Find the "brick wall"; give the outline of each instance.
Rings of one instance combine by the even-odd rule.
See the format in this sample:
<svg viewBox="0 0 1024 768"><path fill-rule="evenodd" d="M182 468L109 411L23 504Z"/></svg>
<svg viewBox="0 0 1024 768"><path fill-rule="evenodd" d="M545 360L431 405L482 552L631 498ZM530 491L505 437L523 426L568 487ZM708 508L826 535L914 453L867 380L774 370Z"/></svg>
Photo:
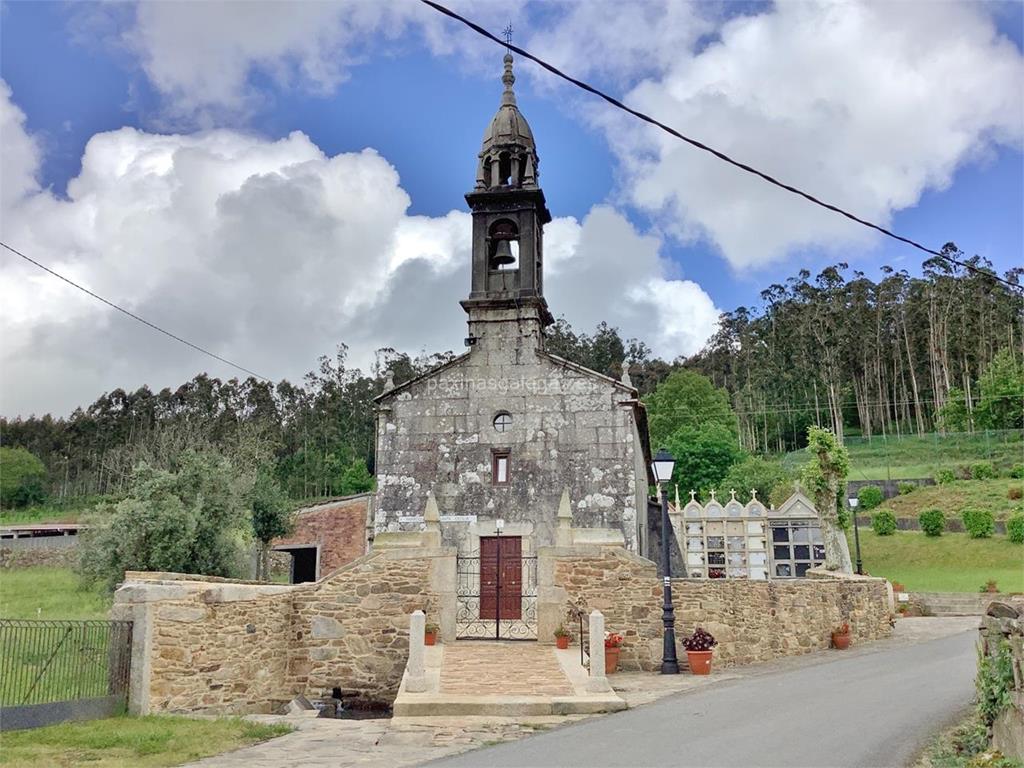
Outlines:
<svg viewBox="0 0 1024 768"><path fill-rule="evenodd" d="M362 556L367 552L367 535L368 509L371 493L299 509L295 516L295 529L289 536L276 539L271 543L274 548L289 546L319 546L319 571L316 577L321 578Z"/></svg>

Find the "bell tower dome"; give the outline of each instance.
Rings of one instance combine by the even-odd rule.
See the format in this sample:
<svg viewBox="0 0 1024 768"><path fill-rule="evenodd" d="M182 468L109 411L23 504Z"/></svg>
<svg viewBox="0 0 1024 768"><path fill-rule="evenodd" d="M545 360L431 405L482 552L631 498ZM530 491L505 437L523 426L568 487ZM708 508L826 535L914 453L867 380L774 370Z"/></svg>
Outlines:
<svg viewBox="0 0 1024 768"><path fill-rule="evenodd" d="M496 312L504 316L513 309L518 320L533 318L542 327L554 322L543 295L542 230L551 219L539 182L539 159L532 131L518 107L514 90L513 57L507 53L504 58L503 89L501 104L485 132L478 157L475 187L466 197L473 216L472 267L471 290L468 298L460 303L470 316L472 338L474 321L494 321Z"/></svg>

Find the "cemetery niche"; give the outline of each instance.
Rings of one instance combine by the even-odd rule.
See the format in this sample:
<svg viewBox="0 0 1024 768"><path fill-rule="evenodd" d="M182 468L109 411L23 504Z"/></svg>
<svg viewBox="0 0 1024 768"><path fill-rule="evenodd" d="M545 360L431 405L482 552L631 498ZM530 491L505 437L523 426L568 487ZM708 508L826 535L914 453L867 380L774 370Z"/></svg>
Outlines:
<svg viewBox="0 0 1024 768"><path fill-rule="evenodd" d="M823 539L817 512L808 498L798 491L777 509L765 507L753 494L753 499L745 505L736 500L735 495L723 505L713 496L706 505L697 501L695 492L691 491L691 500L680 510L677 501L673 515L673 524L685 562L685 579L741 579L762 580L804 577L809 569L823 565L825 558Z"/></svg>

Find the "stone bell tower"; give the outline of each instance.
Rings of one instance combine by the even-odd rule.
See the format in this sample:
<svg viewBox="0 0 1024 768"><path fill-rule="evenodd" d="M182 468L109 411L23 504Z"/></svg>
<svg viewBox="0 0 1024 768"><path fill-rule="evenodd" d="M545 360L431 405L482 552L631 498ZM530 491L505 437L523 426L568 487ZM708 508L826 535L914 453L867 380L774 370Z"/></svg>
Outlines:
<svg viewBox="0 0 1024 768"><path fill-rule="evenodd" d="M478 159L475 189L465 196L472 212L473 224L471 292L461 304L469 316L469 345L483 343L490 348L499 336L504 344L511 341L509 323L515 323L517 336L535 340L538 348L541 343L541 329L554 321L543 295L543 226L551 220L543 192L538 183L539 160L531 128L516 105L512 55L505 54L502 102L485 133Z"/></svg>

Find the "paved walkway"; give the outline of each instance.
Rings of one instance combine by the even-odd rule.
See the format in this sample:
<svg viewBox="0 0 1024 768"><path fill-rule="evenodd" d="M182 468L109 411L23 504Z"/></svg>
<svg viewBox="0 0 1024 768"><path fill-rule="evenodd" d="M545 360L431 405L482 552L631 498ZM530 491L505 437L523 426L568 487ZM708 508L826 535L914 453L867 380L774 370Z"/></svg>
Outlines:
<svg viewBox="0 0 1024 768"><path fill-rule="evenodd" d="M550 647L531 642L483 642L459 641L445 645L439 692L446 694L473 694L484 695L499 692L504 695L568 696L573 694L573 689Z"/></svg>
<svg viewBox="0 0 1024 768"><path fill-rule="evenodd" d="M647 717L655 718L665 733L673 735L671 764L728 765L719 761L693 762L699 752L690 749L704 730L714 730L714 744L744 743L766 731L776 708L789 714L778 735L780 742L826 743L833 730L841 736L853 729L874 727L857 719L856 700L868 688L900 693L906 678L900 667L914 668L914 659L934 658L929 673L933 674L937 694L955 677L960 687L974 664L972 646L977 618L901 618L892 639L838 653L828 651L762 665L714 672L709 678L689 675L667 676L645 673L619 673L608 678L632 710L608 716L531 717L524 720L461 717L349 721L253 715L252 719L268 722L290 722L300 730L289 735L192 764L206 768L329 768L401 768L531 736L516 747L530 752L505 753L509 745L465 755L460 765L573 765L556 754L534 756L534 749L560 749L550 738L576 740L578 733L603 746L593 765L634 765L644 762L635 749L647 739L643 734ZM898 746L880 761L859 765L897 765L888 759L912 751L929 730L942 727L941 717L914 730L900 730ZM816 712L809 698L815 694L815 684L825 695L829 720L820 732L814 732ZM727 700L725 709L703 708L702 698L725 690L737 691L738 701ZM782 765L783 760L769 751L770 741L764 741L751 765ZM959 651L945 661L935 658L934 639L948 638ZM795 764L838 765L819 755L820 760ZM619 727L625 717L633 724L627 733ZM714 716L722 719L724 732L714 728ZM660 715L658 707L683 707ZM851 663L856 673L853 680L847 676ZM861 741L860 735L848 740L852 746ZM617 749L632 749L626 759ZM872 722L886 717L868 713ZM932 680L924 680L930 697ZM905 728L898 717L893 728ZM811 675L810 681L793 675Z"/></svg>

